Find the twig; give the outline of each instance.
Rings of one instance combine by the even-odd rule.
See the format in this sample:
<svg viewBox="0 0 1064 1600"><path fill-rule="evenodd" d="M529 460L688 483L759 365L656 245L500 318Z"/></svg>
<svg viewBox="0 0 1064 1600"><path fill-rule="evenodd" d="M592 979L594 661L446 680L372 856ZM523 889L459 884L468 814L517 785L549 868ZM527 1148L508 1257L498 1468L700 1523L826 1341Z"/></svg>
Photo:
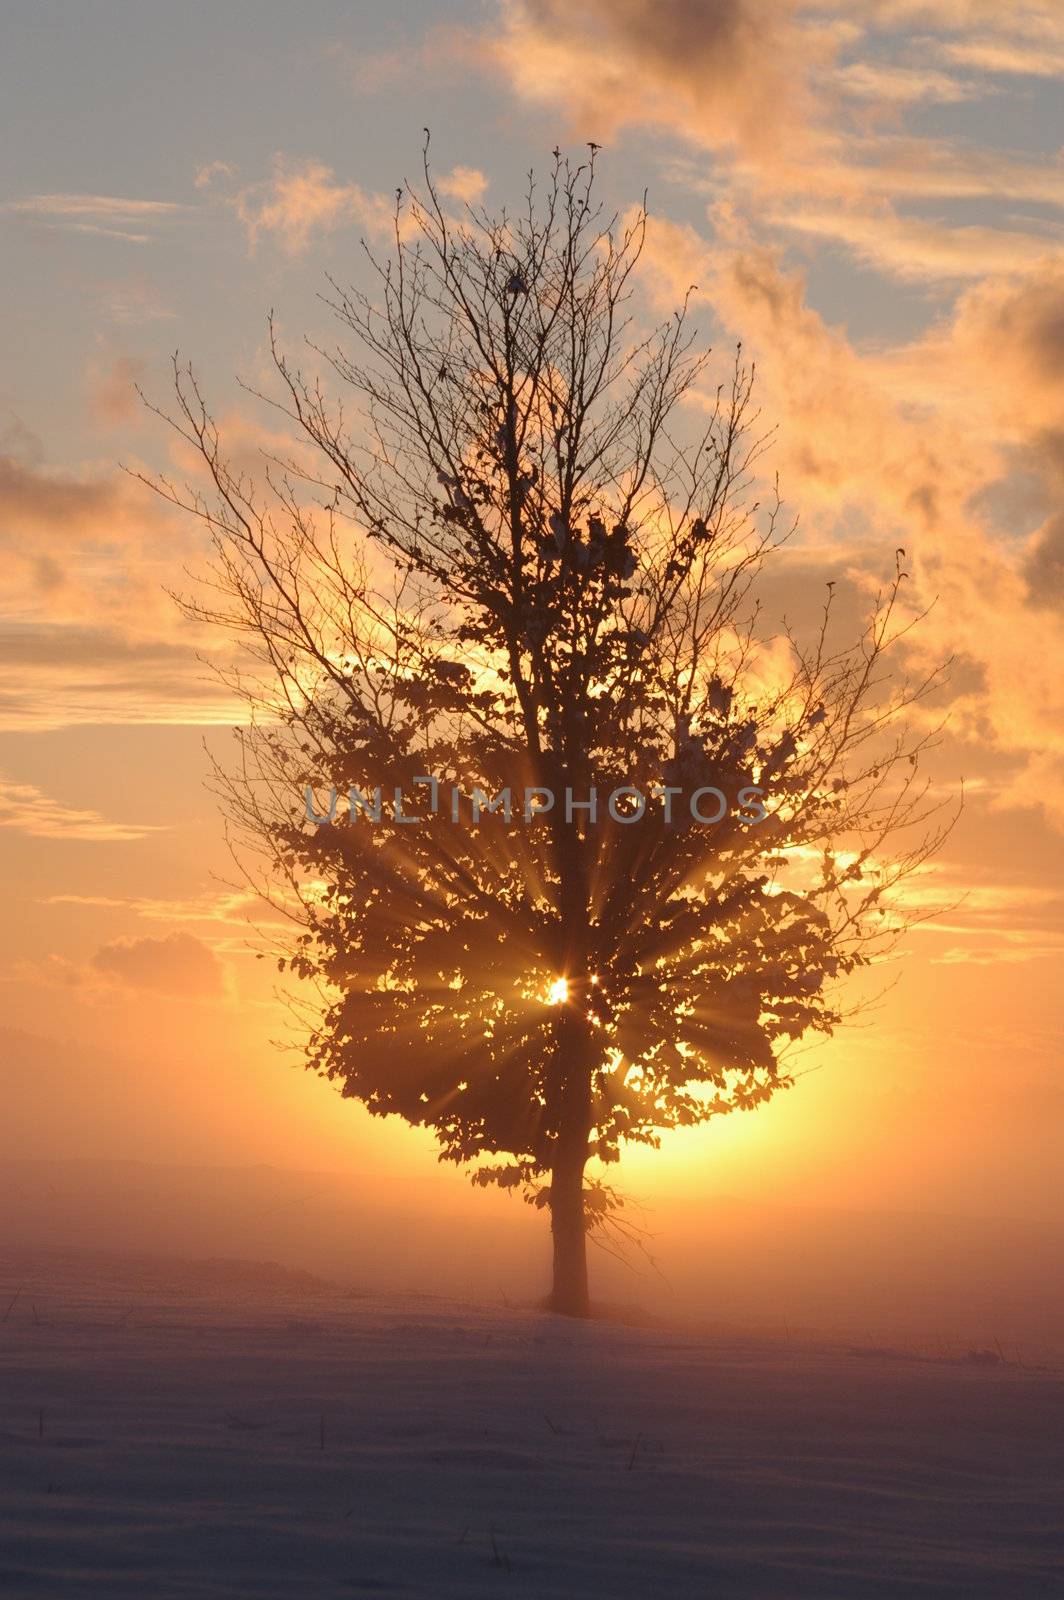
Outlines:
<svg viewBox="0 0 1064 1600"><path fill-rule="evenodd" d="M489 1530L489 1536L493 1552L491 1565L510 1571L511 1565L508 1555L500 1551L496 1539L493 1525Z"/></svg>

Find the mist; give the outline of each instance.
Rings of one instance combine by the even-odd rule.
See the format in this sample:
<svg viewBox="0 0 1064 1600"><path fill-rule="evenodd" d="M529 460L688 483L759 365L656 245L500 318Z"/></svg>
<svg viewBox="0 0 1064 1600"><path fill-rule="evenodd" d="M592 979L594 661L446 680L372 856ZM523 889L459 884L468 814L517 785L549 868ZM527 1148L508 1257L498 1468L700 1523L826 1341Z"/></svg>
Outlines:
<svg viewBox="0 0 1064 1600"><path fill-rule="evenodd" d="M633 1213L640 1237L620 1250L608 1236L592 1254L596 1301L607 1317L754 1329L783 1338L837 1337L869 1348L897 1342L942 1353L999 1345L1028 1359L1064 1346L1064 1236L1021 1221L751 1203L721 1195L688 1211L672 1202ZM550 1259L545 1214L503 1194L472 1190L461 1176L443 1169L433 1180L411 1180L399 1191L371 1175L245 1167L181 1166L131 1161L27 1160L0 1163L0 1246L11 1293L16 1289L20 1262L55 1260L59 1288L61 1259L80 1254L233 1263L273 1262L357 1291L419 1294L493 1305L532 1306L542 1300Z"/></svg>

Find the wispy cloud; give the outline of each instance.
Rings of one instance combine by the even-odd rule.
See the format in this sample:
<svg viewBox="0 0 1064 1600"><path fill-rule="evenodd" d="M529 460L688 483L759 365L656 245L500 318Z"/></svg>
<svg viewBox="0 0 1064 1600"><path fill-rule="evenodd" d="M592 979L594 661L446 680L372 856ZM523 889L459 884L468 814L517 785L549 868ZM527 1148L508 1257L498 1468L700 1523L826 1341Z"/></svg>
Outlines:
<svg viewBox="0 0 1064 1600"><path fill-rule="evenodd" d="M107 818L95 810L75 807L50 797L34 785L14 783L0 779L0 827L17 831L29 837L53 840L73 840L104 843L127 842L140 839L160 830L160 826L146 823L120 823Z"/></svg>
<svg viewBox="0 0 1064 1600"><path fill-rule="evenodd" d="M185 558L197 553L192 534L153 497L114 468L50 469L25 452L0 456L0 556L5 566L0 616L0 726L24 730L97 722L175 722L197 724L231 721L240 713L233 695L209 673L197 656L200 633L177 609L164 586L175 579L175 544Z"/></svg>
<svg viewBox="0 0 1064 1600"><path fill-rule="evenodd" d="M985 225L955 225L898 214L892 207L882 202L874 208L849 209L788 207L770 214L772 225L834 242L850 251L860 261L906 281L984 278L987 274L1016 271L1041 260L1064 244L1064 231L1058 225L1042 233Z"/></svg>
<svg viewBox="0 0 1064 1600"><path fill-rule="evenodd" d="M157 290L150 284L143 281L124 282L106 285L102 295L103 308L112 321L120 325L132 327L162 321L173 320L175 311L161 299Z"/></svg>
<svg viewBox="0 0 1064 1600"><path fill-rule="evenodd" d="M125 198L99 195L54 193L37 195L3 203L0 208L7 211L73 217L92 216L102 218L142 218L175 214L185 208L174 202Z"/></svg>
<svg viewBox="0 0 1064 1600"><path fill-rule="evenodd" d="M984 96L988 91L985 84L931 68L859 61L840 68L835 76L835 82L844 94L860 99L895 106L912 106L920 104L955 104Z"/></svg>
<svg viewBox="0 0 1064 1600"><path fill-rule="evenodd" d="M1031 44L1012 39L990 36L961 41L939 41L935 48L940 57L949 62L991 73L1051 78L1064 74L1064 51L1045 44Z"/></svg>
<svg viewBox="0 0 1064 1600"><path fill-rule="evenodd" d="M0 202L0 213L38 221L49 227L109 237L140 245L151 243L153 234L144 230L147 225L173 218L187 209L175 202L87 194L46 193Z"/></svg>
<svg viewBox="0 0 1064 1600"><path fill-rule="evenodd" d="M118 896L103 894L92 895L65 893L50 895L41 899L39 904L79 907L91 910L122 911L150 923L163 923L209 930L212 948L246 954L248 932L289 931L291 924L270 912L257 893L232 887L185 900L151 896Z"/></svg>

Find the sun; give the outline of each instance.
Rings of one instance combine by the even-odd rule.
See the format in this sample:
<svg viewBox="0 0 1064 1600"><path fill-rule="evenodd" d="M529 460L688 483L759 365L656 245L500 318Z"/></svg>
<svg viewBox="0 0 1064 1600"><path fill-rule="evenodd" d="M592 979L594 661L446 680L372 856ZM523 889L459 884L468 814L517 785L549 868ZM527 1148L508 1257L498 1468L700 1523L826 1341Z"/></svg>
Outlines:
<svg viewBox="0 0 1064 1600"><path fill-rule="evenodd" d="M562 1005L568 1002L569 994L568 983L566 977L558 977L550 984L545 1002L549 1005Z"/></svg>

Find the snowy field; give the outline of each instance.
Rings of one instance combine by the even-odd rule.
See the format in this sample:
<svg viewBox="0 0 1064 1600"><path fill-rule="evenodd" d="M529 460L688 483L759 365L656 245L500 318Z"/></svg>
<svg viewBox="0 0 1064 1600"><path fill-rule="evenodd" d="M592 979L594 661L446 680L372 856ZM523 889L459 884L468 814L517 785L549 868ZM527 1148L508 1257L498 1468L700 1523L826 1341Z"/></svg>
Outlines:
<svg viewBox="0 0 1064 1600"><path fill-rule="evenodd" d="M367 1597L694 1600L955 1596L1012 1599L1064 1595L1064 1372L951 1353L940 1358L650 1326L570 1325L535 1312L425 1298L366 1298L282 1270L73 1260L0 1261L0 1596L59 1600L239 1596L254 1600Z"/></svg>

